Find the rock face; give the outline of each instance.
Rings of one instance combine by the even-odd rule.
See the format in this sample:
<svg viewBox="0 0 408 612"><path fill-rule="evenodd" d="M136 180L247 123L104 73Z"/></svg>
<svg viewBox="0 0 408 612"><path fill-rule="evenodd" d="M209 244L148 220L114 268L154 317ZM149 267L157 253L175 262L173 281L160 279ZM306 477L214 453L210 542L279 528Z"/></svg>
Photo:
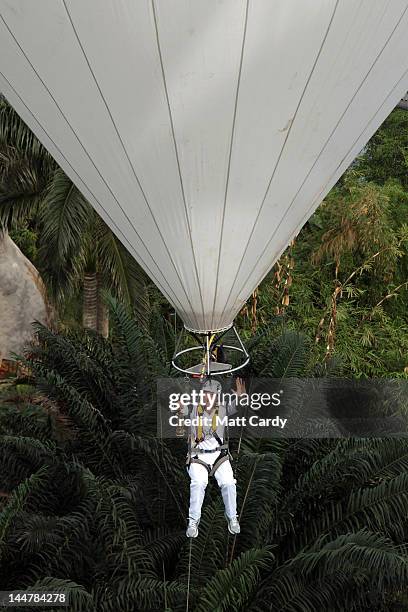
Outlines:
<svg viewBox="0 0 408 612"><path fill-rule="evenodd" d="M45 289L38 272L32 264L23 254L7 233L0 233L0 366L2 359L10 359L13 352L20 353L25 345L32 338L33 330L31 324L35 319L45 324L49 323L49 315L45 298Z"/></svg>

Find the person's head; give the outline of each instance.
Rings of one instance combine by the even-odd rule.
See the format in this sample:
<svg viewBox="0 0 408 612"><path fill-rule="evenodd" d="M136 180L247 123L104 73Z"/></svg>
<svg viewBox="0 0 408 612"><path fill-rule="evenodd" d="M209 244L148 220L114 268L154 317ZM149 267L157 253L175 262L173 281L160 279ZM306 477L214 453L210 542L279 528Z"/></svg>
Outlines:
<svg viewBox="0 0 408 612"><path fill-rule="evenodd" d="M221 386L219 382L211 379L207 379L203 385L202 389L203 393L203 398L204 408L209 411L216 406L218 399L218 395L221 391Z"/></svg>
<svg viewBox="0 0 408 612"><path fill-rule="evenodd" d="M215 407L217 398L216 399L216 394L210 391L204 391L203 396L203 400L204 408L208 411Z"/></svg>

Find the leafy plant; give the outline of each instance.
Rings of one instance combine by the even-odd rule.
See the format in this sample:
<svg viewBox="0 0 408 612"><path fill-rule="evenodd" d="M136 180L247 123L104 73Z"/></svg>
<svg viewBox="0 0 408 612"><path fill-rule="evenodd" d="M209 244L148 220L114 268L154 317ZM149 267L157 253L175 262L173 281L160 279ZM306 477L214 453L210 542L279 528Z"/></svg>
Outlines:
<svg viewBox="0 0 408 612"><path fill-rule="evenodd" d="M407 584L408 442L404 439L242 440L238 450L233 446L242 534L235 538L228 534L219 493L210 484L197 540L188 541L184 535L188 498L188 479L184 469L185 450L183 441L157 439L155 429L155 380L169 371L164 328L154 321L147 333L114 298L108 298L114 330L110 341L92 333L56 333L37 324L37 343L28 350L24 360L30 374L16 401L9 388L3 399L0 421L0 586L1 590L42 587L69 590L72 610L114 612L166 610L185 611L188 596L189 610L247 611L394 610ZM306 338L290 331L279 335L277 326L269 336L266 329L253 344L256 366L269 375L285 376L320 370L310 360Z"/></svg>

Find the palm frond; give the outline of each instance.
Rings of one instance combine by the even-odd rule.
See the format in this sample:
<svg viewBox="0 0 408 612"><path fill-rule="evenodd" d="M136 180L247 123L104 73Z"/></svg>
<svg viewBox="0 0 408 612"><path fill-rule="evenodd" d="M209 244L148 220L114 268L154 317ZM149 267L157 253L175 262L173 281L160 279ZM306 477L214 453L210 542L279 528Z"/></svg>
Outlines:
<svg viewBox="0 0 408 612"><path fill-rule="evenodd" d="M86 590L83 585L79 584L68 579L64 579L50 576L45 576L31 585L27 585L27 590L50 592L63 593L67 593L67 599L70 604L70 609L74 612L96 612L97 609L91 593ZM38 606L32 608L32 610L38 609Z"/></svg>
<svg viewBox="0 0 408 612"><path fill-rule="evenodd" d="M91 206L64 172L59 168L55 170L47 189L38 217L38 222L41 226L39 249L39 259L41 263L42 274L54 298L59 299L71 288L77 285L86 264L86 236L92 226L95 214Z"/></svg>
<svg viewBox="0 0 408 612"><path fill-rule="evenodd" d="M260 580L261 572L270 568L273 562L273 556L271 552L268 548L262 548L260 549L250 549L241 554L229 567L217 571L214 576L207 584L201 592L199 602L195 608L195 612L207 612L209 609L221 612L230 610L243 611L251 600L256 590Z"/></svg>
<svg viewBox="0 0 408 612"><path fill-rule="evenodd" d="M144 272L127 250L103 221L98 217L95 224L95 241L97 252L98 269L103 273L105 285L110 291L114 292L123 303L131 308L140 326L147 329L150 309L148 295L146 287L147 278Z"/></svg>
<svg viewBox="0 0 408 612"><path fill-rule="evenodd" d="M297 332L289 331L284 331L284 333L261 347L253 354L253 367L255 372L258 377L267 377L279 379L299 376L304 374L308 359L307 352L308 340L306 336Z"/></svg>
<svg viewBox="0 0 408 612"><path fill-rule="evenodd" d="M238 541L239 550L250 548L256 545L262 546L264 542L264 537L271 524L275 522L278 500L281 492L280 487L282 472L282 464L278 455L274 453L259 453L244 451L240 456L237 467L238 499L240 510L241 535Z"/></svg>
<svg viewBox="0 0 408 612"><path fill-rule="evenodd" d="M359 610L370 606L370 600L377 594L379 601L390 587L397 589L404 588L407 579L408 559L390 539L363 529L355 533L344 534L332 540L327 536L322 536L308 549L302 551L284 565L279 567L266 578L255 603L251 610L257 610L260 603L272 602L269 609L291 611L300 610L310 612L317 609L338 610L354 609Z"/></svg>
<svg viewBox="0 0 408 612"><path fill-rule="evenodd" d="M43 466L17 486L18 487L13 491L7 504L0 514L0 558L5 553L4 541L10 527L18 512L22 510L26 502L29 495L39 487L40 487L47 473L48 469L46 466Z"/></svg>
<svg viewBox="0 0 408 612"><path fill-rule="evenodd" d="M299 543L306 543L315 539L321 533L339 534L348 531L360 530L365 527L373 531L377 530L395 538L403 536L405 526L396 518L408 512L408 473L402 473L397 476L376 486L360 488L351 493L347 501L329 503L317 517L313 518L302 534L299 534Z"/></svg>

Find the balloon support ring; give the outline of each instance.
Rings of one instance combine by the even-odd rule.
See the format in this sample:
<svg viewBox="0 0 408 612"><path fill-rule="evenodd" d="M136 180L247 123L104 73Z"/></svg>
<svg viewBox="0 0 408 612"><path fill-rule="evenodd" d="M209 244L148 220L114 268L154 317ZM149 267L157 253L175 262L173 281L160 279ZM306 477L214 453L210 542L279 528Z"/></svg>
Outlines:
<svg viewBox="0 0 408 612"><path fill-rule="evenodd" d="M229 374L242 369L249 363L250 357L234 325L223 330L200 332L193 331L186 328L181 332L172 361L172 366L178 371L193 377ZM221 363L212 359L211 351L218 344L221 339L228 331L232 331L237 342L234 344L223 344L222 348L227 351L240 355L242 360L238 365L234 365L227 363ZM202 359L200 363L187 367L181 364L182 357L189 354L194 355L198 352L202 355ZM177 348L181 343L184 331L186 331L197 341L197 345L180 350Z"/></svg>

